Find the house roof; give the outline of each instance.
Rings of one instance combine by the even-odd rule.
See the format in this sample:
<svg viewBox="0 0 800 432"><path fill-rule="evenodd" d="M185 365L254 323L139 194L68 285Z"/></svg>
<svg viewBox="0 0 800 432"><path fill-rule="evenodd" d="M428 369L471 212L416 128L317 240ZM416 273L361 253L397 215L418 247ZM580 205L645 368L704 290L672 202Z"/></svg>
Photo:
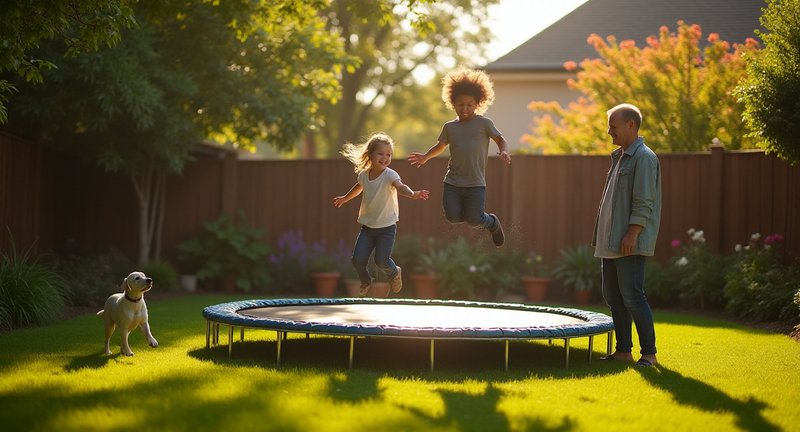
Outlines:
<svg viewBox="0 0 800 432"><path fill-rule="evenodd" d="M609 35L614 35L618 41L633 39L639 47L644 46L647 36L656 35L663 24L675 31L678 21L682 20L688 24L699 24L705 36L714 31L723 40L741 44L749 37L755 37L754 29L763 29L760 25L761 8L767 6L763 0L589 0L524 43L498 59L485 66L485 70L492 72L514 72L563 70L563 63L570 60L579 62L586 58L596 58L597 54L587 42L588 35L595 33L604 38Z"/></svg>

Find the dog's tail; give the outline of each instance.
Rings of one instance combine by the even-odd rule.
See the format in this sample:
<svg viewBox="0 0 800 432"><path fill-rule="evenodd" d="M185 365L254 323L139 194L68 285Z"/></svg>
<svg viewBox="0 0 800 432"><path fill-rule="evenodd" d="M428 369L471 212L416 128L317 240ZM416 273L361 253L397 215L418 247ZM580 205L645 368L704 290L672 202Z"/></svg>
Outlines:
<svg viewBox="0 0 800 432"><path fill-rule="evenodd" d="M105 310L101 310L96 313L97 316L103 316L105 312Z"/></svg>

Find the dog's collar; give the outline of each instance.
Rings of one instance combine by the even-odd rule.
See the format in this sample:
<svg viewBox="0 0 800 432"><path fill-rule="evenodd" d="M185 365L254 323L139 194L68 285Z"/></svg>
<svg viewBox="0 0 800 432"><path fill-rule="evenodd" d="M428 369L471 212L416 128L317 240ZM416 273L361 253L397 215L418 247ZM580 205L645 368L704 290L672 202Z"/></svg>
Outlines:
<svg viewBox="0 0 800 432"><path fill-rule="evenodd" d="M143 296L137 299L134 299L128 296L128 294L127 290L125 290L124 295L125 299L131 302L135 302L134 303L138 302L142 300Z"/></svg>

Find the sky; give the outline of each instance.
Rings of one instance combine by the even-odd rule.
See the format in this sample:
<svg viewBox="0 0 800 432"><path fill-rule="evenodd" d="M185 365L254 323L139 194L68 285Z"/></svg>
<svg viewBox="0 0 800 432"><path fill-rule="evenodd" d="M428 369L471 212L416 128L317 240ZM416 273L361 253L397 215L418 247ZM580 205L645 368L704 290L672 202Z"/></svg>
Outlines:
<svg viewBox="0 0 800 432"><path fill-rule="evenodd" d="M587 0L500 0L498 5L490 7L489 12L490 25L495 35L494 40L489 44L488 53L489 60L493 61L515 48L530 38L582 4Z"/></svg>

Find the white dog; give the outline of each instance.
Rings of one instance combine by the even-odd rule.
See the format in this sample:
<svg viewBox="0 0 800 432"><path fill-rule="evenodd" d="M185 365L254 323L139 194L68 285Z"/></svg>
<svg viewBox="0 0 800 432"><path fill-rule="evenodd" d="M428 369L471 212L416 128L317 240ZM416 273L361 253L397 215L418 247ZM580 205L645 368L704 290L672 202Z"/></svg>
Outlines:
<svg viewBox="0 0 800 432"><path fill-rule="evenodd" d="M157 347L158 343L151 333L148 321L148 311L143 297L144 293L152 288L152 279L141 272L132 272L121 283L122 293L112 294L105 303L104 309L98 312L97 316L103 316L105 327L105 354L110 356L111 352L109 345L111 337L117 325L121 328L121 354L128 356L133 356L128 340L129 333L137 327L141 327L151 347Z"/></svg>

